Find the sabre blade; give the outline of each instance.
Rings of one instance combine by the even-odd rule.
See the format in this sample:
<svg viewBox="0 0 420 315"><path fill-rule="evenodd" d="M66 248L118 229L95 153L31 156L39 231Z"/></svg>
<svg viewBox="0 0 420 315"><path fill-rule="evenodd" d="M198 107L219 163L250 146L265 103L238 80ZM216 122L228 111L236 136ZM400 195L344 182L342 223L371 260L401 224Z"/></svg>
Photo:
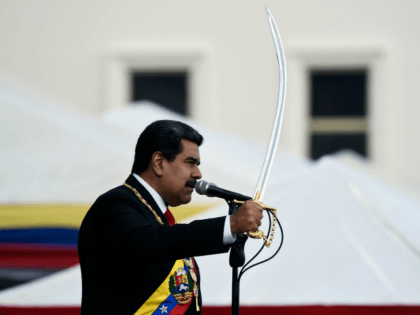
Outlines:
<svg viewBox="0 0 420 315"><path fill-rule="evenodd" d="M286 94L286 85L287 81L286 70L286 62L279 32L275 21L268 8L266 8L268 20L274 44L279 68L279 84L277 106L273 127L267 151L264 162L256 188L254 194L254 200L262 201L265 191L277 148L279 138L282 124Z"/></svg>

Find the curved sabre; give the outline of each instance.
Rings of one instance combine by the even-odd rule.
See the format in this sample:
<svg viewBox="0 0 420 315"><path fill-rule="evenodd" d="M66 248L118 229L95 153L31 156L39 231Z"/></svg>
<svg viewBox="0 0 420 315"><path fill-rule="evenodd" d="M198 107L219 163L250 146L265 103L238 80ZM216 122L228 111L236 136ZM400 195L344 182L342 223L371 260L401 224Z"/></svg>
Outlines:
<svg viewBox="0 0 420 315"><path fill-rule="evenodd" d="M279 83L277 107L271 136L264 163L260 175L254 194L254 200L262 202L265 191L277 148L279 138L282 124L285 100L286 96L286 85L287 81L286 70L286 62L282 45L278 29L276 25L275 21L268 8L266 8L268 20L275 48L279 69Z"/></svg>

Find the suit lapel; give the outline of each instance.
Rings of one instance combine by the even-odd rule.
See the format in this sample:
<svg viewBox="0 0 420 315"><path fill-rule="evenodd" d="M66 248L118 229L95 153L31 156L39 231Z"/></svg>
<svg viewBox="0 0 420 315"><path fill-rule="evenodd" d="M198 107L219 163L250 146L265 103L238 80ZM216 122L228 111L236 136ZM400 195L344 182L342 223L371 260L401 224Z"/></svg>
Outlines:
<svg viewBox="0 0 420 315"><path fill-rule="evenodd" d="M169 225L169 224L165 216L151 195L143 185L132 175L130 175L125 182L129 185L137 190L140 194L155 211L156 213L162 220L165 224ZM141 203L140 199L138 201Z"/></svg>

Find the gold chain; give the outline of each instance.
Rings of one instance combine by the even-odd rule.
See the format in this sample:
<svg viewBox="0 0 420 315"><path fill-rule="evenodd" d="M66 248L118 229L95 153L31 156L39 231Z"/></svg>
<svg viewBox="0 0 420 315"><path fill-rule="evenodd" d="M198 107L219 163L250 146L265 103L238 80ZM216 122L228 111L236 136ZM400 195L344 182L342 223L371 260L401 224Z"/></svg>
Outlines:
<svg viewBox="0 0 420 315"><path fill-rule="evenodd" d="M277 214L277 210L275 209L274 209L270 211L272 211L273 218L273 222L272 222L270 231L268 235L266 236L264 232L260 230L259 230L256 232L248 232L248 235L253 238L263 238L264 242L264 244L266 247L270 247L273 241L275 230Z"/></svg>
<svg viewBox="0 0 420 315"><path fill-rule="evenodd" d="M273 211L272 209L273 220L270 233L267 237L264 238L264 243L267 247L271 247L270 246L273 241L275 229L276 224L277 212L275 208ZM270 236L269 242L268 240L268 236Z"/></svg>
<svg viewBox="0 0 420 315"><path fill-rule="evenodd" d="M149 208L149 209L154 215L156 219L159 223L163 225L164 224L162 220L153 209L141 195L136 189L126 183L124 183L124 187L125 186L131 189L144 205Z"/></svg>
<svg viewBox="0 0 420 315"><path fill-rule="evenodd" d="M259 201L260 195L259 190L256 194L255 199L254 197L253 202L255 202L262 206L264 210L271 211L271 212L273 216L273 220L269 234L266 236L264 232L260 230L256 232L250 232L252 231L247 232L248 236L253 237L251 238L259 239L263 238L265 247L270 247L273 241L275 230L277 216L277 212L276 208L272 207L269 207L263 204ZM246 201L242 201L234 200L233 202L238 205L243 205Z"/></svg>
<svg viewBox="0 0 420 315"><path fill-rule="evenodd" d="M187 267L189 270L192 280L193 278L194 285L193 289L195 297L196 297L196 309L198 313L200 309L198 303L198 294L197 281L197 277L194 270L192 261L192 257L188 259L183 259L184 263ZM148 203L135 188L126 183L124 183L124 187L125 186L132 190L135 194L140 200L154 215L156 219L159 223L163 225L164 224L162 220Z"/></svg>

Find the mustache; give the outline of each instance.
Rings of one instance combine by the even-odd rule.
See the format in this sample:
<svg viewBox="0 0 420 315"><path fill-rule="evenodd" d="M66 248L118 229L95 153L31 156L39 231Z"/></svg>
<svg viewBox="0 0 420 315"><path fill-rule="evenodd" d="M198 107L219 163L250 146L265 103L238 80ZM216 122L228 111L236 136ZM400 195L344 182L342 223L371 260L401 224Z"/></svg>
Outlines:
<svg viewBox="0 0 420 315"><path fill-rule="evenodd" d="M187 181L185 185L192 188L195 188L197 180L195 179L191 179L187 180Z"/></svg>

